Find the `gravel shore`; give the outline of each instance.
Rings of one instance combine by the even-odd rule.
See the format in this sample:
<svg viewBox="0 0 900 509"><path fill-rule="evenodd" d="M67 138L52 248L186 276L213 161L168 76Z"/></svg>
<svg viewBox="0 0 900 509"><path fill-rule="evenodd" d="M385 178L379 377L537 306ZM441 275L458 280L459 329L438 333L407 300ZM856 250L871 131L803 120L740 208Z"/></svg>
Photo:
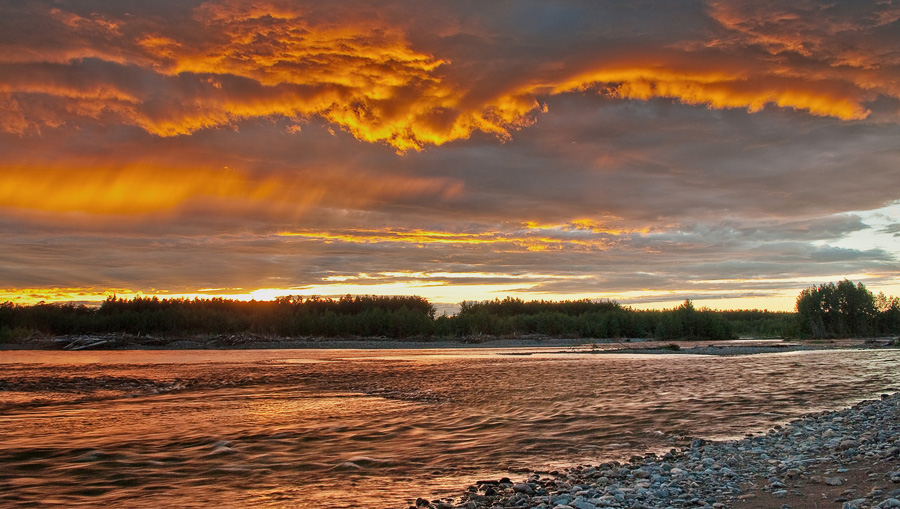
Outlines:
<svg viewBox="0 0 900 509"><path fill-rule="evenodd" d="M137 336L126 334L92 334L84 335L46 336L36 335L0 344L0 351L5 350L189 350L294 349L411 349L462 348L529 348L552 347L582 347L587 343L585 339L545 337L497 338L460 338L456 339L420 338L398 339L382 337L347 338L301 337L282 338L249 334L178 336L173 337ZM602 344L619 344L610 340L597 340Z"/></svg>
<svg viewBox="0 0 900 509"><path fill-rule="evenodd" d="M0 344L0 350L174 350L235 349L425 349L484 348L497 349L510 348L521 349L536 348L533 353L654 354L745 355L809 350L890 348L900 346L900 338L848 339L817 341L795 341L750 339L715 341L659 341L639 338L609 339L563 338L537 335L507 338L484 337L472 338L410 338L401 340L383 337L341 338L305 337L291 337L287 338L249 334L177 336L138 336L127 334L104 334L45 336L35 335ZM566 348L558 352L539 351L549 347ZM520 356L528 352L516 352Z"/></svg>
<svg viewBox="0 0 900 509"><path fill-rule="evenodd" d="M767 433L735 441L711 442L696 438L689 447L659 456L652 453L634 457L627 463L612 462L544 474L534 473L527 478L514 481L508 478L479 481L459 497L430 501L419 497L410 508L456 509L499 508L591 509L601 507L627 508L712 507L836 508L851 509L878 508L900 508L900 393L860 403L847 409L810 415L783 426L777 426Z"/></svg>

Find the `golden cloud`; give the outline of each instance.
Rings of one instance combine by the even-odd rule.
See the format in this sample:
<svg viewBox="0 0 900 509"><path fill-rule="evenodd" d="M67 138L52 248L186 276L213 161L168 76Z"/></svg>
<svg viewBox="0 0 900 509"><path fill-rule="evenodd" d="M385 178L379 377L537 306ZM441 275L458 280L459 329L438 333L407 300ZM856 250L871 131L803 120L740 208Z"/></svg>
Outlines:
<svg viewBox="0 0 900 509"><path fill-rule="evenodd" d="M871 113L865 104L880 94L900 98L896 81L878 73L877 62L864 62L845 70L868 46L835 54L822 34L800 30L796 40L788 29L805 22L796 12L769 5L766 12L780 14L766 25L757 11L739 10L724 1L712 3L711 14L732 36L732 41L699 41L706 53L692 51L688 43L679 51L659 48L622 55L599 55L594 64L556 65L519 83L502 83L508 77L496 76L490 86L498 92L482 92L470 77L444 72L454 64L432 52L414 48L403 28L381 19L346 18L340 22L318 21L290 4L269 3L249 5L230 2L207 2L193 11L193 19L173 27L148 25L96 15L89 19L55 9L48 14L75 42L62 61L44 51L5 51L20 56L0 58L7 65L35 64L0 78L0 102L7 104L0 129L19 134L60 125L79 117L131 124L159 136L181 136L203 129L234 125L244 119L270 117L298 119L320 117L367 142L389 144L401 152L467 138L478 131L504 138L536 121L543 97L580 91L596 91L613 98L640 100L663 98L710 108L743 108L753 113L771 105L844 120L862 120ZM740 48L760 43L775 53L788 50L819 57L827 65L812 69L795 66L783 59L754 58ZM79 67L91 58L121 66L122 74L137 73L140 79L89 73ZM900 11L885 3L858 23L881 26L900 17ZM897 56L892 53L878 52L887 63ZM827 30L849 32L833 22ZM54 61L52 70L33 68Z"/></svg>
<svg viewBox="0 0 900 509"><path fill-rule="evenodd" d="M219 204L222 211L258 210L283 217L298 217L310 207L327 201L330 206L363 207L375 200L430 196L436 199L447 199L459 194L462 184L449 179L355 174L349 175L339 170L306 175L280 175L258 176L247 172L225 169L202 169L150 164L119 167L19 166L0 166L4 178L0 182L0 206L23 210L110 215L138 215L174 211L193 206L200 207Z"/></svg>
<svg viewBox="0 0 900 509"><path fill-rule="evenodd" d="M729 0L718 0L710 3L709 15L728 31L724 37L710 42L707 46L728 49L739 47L760 47L773 56L775 75L810 80L842 81L855 87L857 95L881 94L896 98L900 97L900 85L895 78L900 64L900 49L896 35L890 36L889 26L900 20L900 6L895 1L854 3L780 2L770 0L752 3ZM799 56L812 65L798 66L793 57Z"/></svg>
<svg viewBox="0 0 900 509"><path fill-rule="evenodd" d="M133 298L144 294L123 288L109 289L100 289L92 287L52 287L50 288L0 288L0 302L22 305L33 305L42 302L66 302L99 303L105 300L108 296L115 295L124 298Z"/></svg>
<svg viewBox="0 0 900 509"><path fill-rule="evenodd" d="M709 3L709 12L711 17L732 33L732 43L738 42L759 45L772 54L790 52L831 62L835 65L872 68L900 64L900 52L892 42L878 33L880 29L893 23L900 19L900 5L891 1L851 4L846 5L809 2L782 2L770 0L753 2L743 2L731 0L716 0Z"/></svg>
<svg viewBox="0 0 900 509"><path fill-rule="evenodd" d="M327 242L338 242L354 244L407 244L419 246L440 245L469 246L490 246L495 251L505 251L516 252L525 250L534 252L547 251L603 251L609 249L616 242L615 237L648 230L627 230L607 228L588 220L578 220L571 223L556 225L542 225L532 222L526 223L523 227L505 230L489 230L477 232L454 232L413 229L344 229L327 231L315 230L301 230L278 233L281 236L308 239Z"/></svg>

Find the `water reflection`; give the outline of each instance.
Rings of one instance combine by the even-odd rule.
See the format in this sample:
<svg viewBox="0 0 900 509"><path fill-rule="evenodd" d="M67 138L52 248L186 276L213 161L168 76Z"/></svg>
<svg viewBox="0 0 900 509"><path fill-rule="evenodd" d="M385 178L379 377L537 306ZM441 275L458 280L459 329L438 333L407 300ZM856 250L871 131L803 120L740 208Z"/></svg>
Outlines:
<svg viewBox="0 0 900 509"><path fill-rule="evenodd" d="M839 407L898 388L895 371L900 351L804 352L736 357L579 354L532 351L530 356L482 349L446 351L332 351L72 352L5 352L0 380L0 504L57 502L65 505L186 506L226 506L404 507L408 498L430 493L456 493L475 478L508 475L508 469L551 469L575 463L590 463L679 445L682 436L730 438L761 430L806 412Z"/></svg>

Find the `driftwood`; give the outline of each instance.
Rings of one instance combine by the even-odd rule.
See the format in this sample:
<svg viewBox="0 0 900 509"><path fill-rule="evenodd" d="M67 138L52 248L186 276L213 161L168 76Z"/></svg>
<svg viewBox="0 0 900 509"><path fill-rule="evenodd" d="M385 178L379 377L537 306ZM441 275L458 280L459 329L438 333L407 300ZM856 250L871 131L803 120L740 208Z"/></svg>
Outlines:
<svg viewBox="0 0 900 509"><path fill-rule="evenodd" d="M69 350L79 350L93 348L110 343L110 339L102 339L85 337L83 338L79 338L70 342L64 346L64 349Z"/></svg>
<svg viewBox="0 0 900 509"><path fill-rule="evenodd" d="M151 343L156 339L151 337L142 338L126 334L92 334L88 335L68 335L55 338L54 342L59 345L65 350L79 350L101 348L109 348L127 344L140 343Z"/></svg>

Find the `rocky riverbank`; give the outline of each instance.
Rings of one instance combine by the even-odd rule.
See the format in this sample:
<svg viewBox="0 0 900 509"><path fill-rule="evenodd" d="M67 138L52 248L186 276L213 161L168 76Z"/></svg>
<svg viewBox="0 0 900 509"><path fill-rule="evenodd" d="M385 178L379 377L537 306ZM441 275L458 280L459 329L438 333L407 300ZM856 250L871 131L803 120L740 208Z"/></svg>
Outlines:
<svg viewBox="0 0 900 509"><path fill-rule="evenodd" d="M537 473L516 481L507 478L479 481L459 497L439 500L417 499L411 509L499 508L591 509L602 507L627 508L709 507L840 508L847 509L900 508L900 393L882 396L880 400L866 401L844 410L814 414L771 430L767 433L736 441L710 442L696 438L689 447L659 455L634 456L627 464L612 462L569 469L561 472Z"/></svg>
<svg viewBox="0 0 900 509"><path fill-rule="evenodd" d="M595 348L591 353L650 354L681 354L726 356L749 355L803 351L827 350L842 349L846 350L892 348L900 347L900 338L869 338L859 339L775 341L769 340L738 340L711 342L683 342L665 343L657 341L634 344L628 344L613 350L603 350Z"/></svg>
<svg viewBox="0 0 900 509"><path fill-rule="evenodd" d="M397 339L384 337L355 337L343 338L321 337L284 337L252 334L165 336L119 334L97 334L48 336L35 334L0 343L0 350L175 350L326 349L391 349L504 348L524 349L535 348L534 352L520 351L514 355L527 355L531 353L591 354L685 354L726 356L789 352L807 350L852 349L870 349L900 347L900 338L850 339L799 341L748 339L715 341L659 341L639 338L607 339L564 338L539 335L531 335L514 337L420 338ZM557 352L541 350L549 347L566 348Z"/></svg>
<svg viewBox="0 0 900 509"><path fill-rule="evenodd" d="M356 337L344 338L322 337L282 337L243 333L241 334L219 335L160 336L121 334L99 334L48 336L36 334L0 344L0 350L230 350L271 349L423 349L446 348L528 348L551 347L580 348L585 346L585 339L538 336L513 338L422 338L398 339L383 337ZM618 340L602 340L602 344L619 344Z"/></svg>

